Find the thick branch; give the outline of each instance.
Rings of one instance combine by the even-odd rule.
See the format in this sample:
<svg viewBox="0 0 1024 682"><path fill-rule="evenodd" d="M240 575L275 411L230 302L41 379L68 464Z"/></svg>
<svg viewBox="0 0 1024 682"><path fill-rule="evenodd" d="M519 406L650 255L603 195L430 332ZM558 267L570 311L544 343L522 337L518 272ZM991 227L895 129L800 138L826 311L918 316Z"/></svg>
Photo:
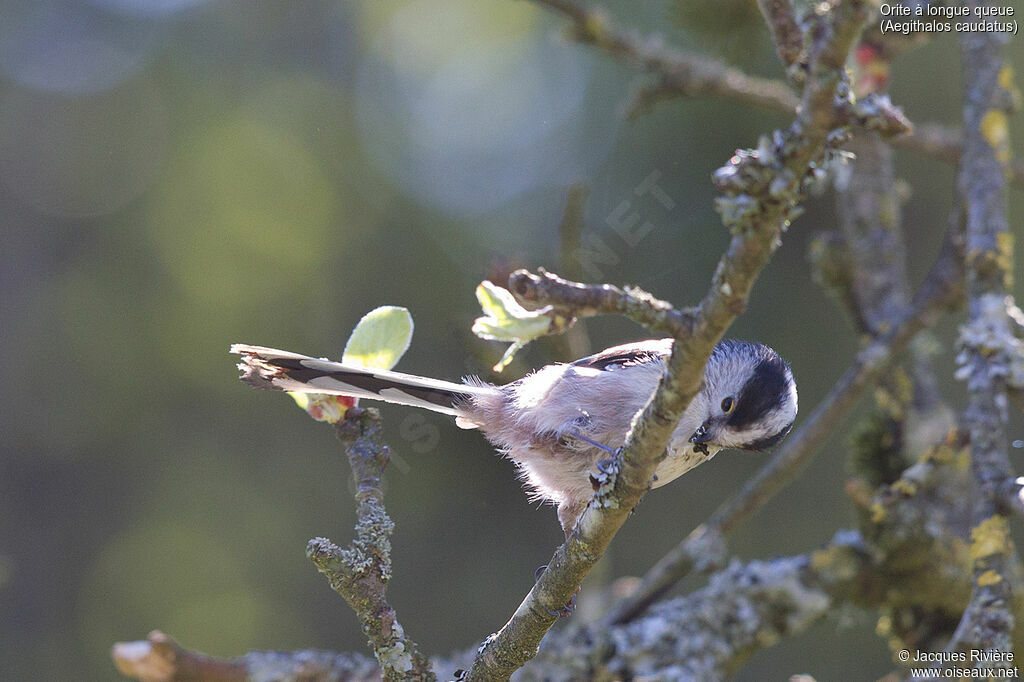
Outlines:
<svg viewBox="0 0 1024 682"><path fill-rule="evenodd" d="M685 408L699 389L704 367L712 350L745 305L753 283L778 246L813 163L821 158L834 118L834 103L844 81L844 62L867 16L867 4L852 0L832 9L822 5L810 43L811 65L798 117L786 132L776 134L769 148L737 154L715 177L725 196L719 200L718 209L733 234L728 250L720 261L710 288L685 334L676 334L672 353L654 395L634 421L609 482L599 490L522 604L503 629L483 642L468 679L489 680L506 678L532 656L561 608L602 554L630 512L649 487L653 472ZM573 295L582 289L570 284ZM510 283L513 292L523 287Z"/></svg>
<svg viewBox="0 0 1024 682"><path fill-rule="evenodd" d="M357 504L356 538L348 548L342 549L325 538L315 538L307 545L307 554L322 574L326 575L332 588L341 595L356 613L386 680L435 680L429 661L406 635L385 595L386 585L391 576L390 538L394 525L384 509L380 480L390 456L389 450L381 441L379 414L375 409L348 408L343 420L335 425L338 437L343 443L357 486L355 496Z"/></svg>
<svg viewBox="0 0 1024 682"><path fill-rule="evenodd" d="M613 627L593 626L554 633L546 640L537 658L516 674L519 681L608 679L724 680L754 652L767 647L785 637L794 636L826 616L834 604L824 582L812 568L808 555L745 563L734 562L711 578L707 586L686 596L667 600L653 608L642 621Z"/></svg>
<svg viewBox="0 0 1024 682"><path fill-rule="evenodd" d="M968 404L962 419L970 434L972 471L982 496L976 509L972 548L976 584L971 600L949 646L949 650L992 649L1009 652L1015 619L1011 606L1015 590L1010 572L1017 557L1009 536L1000 487L1010 476L1006 433L1007 411L1006 383L1010 362L1007 346L1014 337L1006 305L1013 260L1012 241L1008 226L1005 172L1009 154L1007 123L1012 75L1000 54L1008 39L1004 34L964 32L960 36L964 74L964 149L958 186L966 208L968 321L961 331L960 377L967 379ZM975 0L967 3L972 10L993 5Z"/></svg>
<svg viewBox="0 0 1024 682"><path fill-rule="evenodd" d="M849 542L835 543L828 550L843 557L816 568L811 556L788 557L742 564L736 562L712 578L708 586L692 594L661 603L644 622L609 628L586 625L551 635L545 642L540 655L517 674L518 680L585 679L612 679L654 676L663 679L720 679L756 650L767 647L785 636L795 635L828 614L833 604L832 594L851 594L856 591L853 582L868 568L856 534L847 533ZM149 641L115 644L114 657L122 674L146 682L240 682L251 679L266 682L376 682L381 676L373 660L363 655L314 651L280 652L251 652L237 659L217 660L182 648L161 633L151 633ZM438 670L452 671L463 657L458 655L452 659L433 661Z"/></svg>

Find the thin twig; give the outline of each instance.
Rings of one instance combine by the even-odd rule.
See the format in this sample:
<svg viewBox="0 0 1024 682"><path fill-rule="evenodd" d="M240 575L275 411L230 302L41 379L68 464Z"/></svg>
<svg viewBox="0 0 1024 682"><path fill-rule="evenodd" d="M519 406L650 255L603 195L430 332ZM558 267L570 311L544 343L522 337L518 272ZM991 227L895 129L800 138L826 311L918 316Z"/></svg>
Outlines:
<svg viewBox="0 0 1024 682"><path fill-rule="evenodd" d="M571 279L582 279L582 272L580 261L580 252L582 248L582 237L585 225L584 218L586 203L589 193L589 187L583 182L572 185L568 190L566 203L559 229L560 254L562 267L567 277Z"/></svg>
<svg viewBox="0 0 1024 682"><path fill-rule="evenodd" d="M267 682L282 682L301 679L310 682L379 682L380 670L372 658L359 654L310 650L286 652L274 651L254 651L234 659L219 659L182 648L170 637L159 631L152 631L146 640L116 643L112 649L112 658L121 675L145 682L244 682L248 680L261 680Z"/></svg>
<svg viewBox="0 0 1024 682"><path fill-rule="evenodd" d="M959 266L958 250L948 241L910 309L891 330L861 350L851 365L807 420L781 447L768 463L735 495L722 505L702 524L646 573L638 590L611 609L605 618L606 623L618 623L632 620L697 566L714 567L714 562L708 562L708 548L719 546L723 538L749 517L803 470L864 393L907 345L917 332L933 324L940 312L962 300L962 272Z"/></svg>
<svg viewBox="0 0 1024 682"><path fill-rule="evenodd" d="M583 44L591 45L650 74L654 80L637 89L626 107L631 116L646 111L653 103L671 98L704 96L721 98L778 113L794 114L800 101L785 82L751 76L734 67L706 56L683 52L669 47L657 36L644 36L619 28L606 13L574 0L533 0L538 4L546 7L573 21L571 38ZM887 137L887 141L895 147L948 163L956 163L962 153L961 135L956 131L938 124L915 124L912 131ZM1013 185L1024 188L1024 159L1010 162L1009 171ZM762 5L785 5L784 0L760 0ZM792 35L788 21L785 34ZM850 123L856 123L856 116L849 116ZM788 44L795 46L796 42L787 38ZM792 52L792 48L786 48L786 55ZM789 56L782 56L788 63Z"/></svg>
<svg viewBox="0 0 1024 682"><path fill-rule="evenodd" d="M770 31L780 60L786 69L791 75L791 80L799 84L804 73L800 73L800 78L796 78L797 69L806 67L806 55L804 51L803 35L795 17L791 0L758 0L758 4Z"/></svg>
<svg viewBox="0 0 1024 682"><path fill-rule="evenodd" d="M692 334L695 312L691 310L677 310L670 304L640 289L631 287L621 288L609 284L591 285L570 281L538 268L539 275L520 268L509 277L509 289L521 302L535 306L552 306L561 316L569 318L583 318L611 314L621 314L654 331L667 333L677 337Z"/></svg>
<svg viewBox="0 0 1024 682"><path fill-rule="evenodd" d="M963 140L960 131L938 124L915 124L913 133L888 139L889 143L898 148L907 150L923 156L953 164L957 163L963 153ZM1011 182L1018 188L1024 188L1024 160L1018 159L1009 161L1006 171Z"/></svg>
<svg viewBox="0 0 1024 682"><path fill-rule="evenodd" d="M591 9L576 0L537 0L538 3L572 20L572 39L583 44L592 45L655 76L657 83L653 90L671 91L678 95L728 97L750 105L791 114L800 102L786 84L775 80L750 76L735 68L713 59L668 48L659 37L643 38L637 34L619 30L604 11ZM631 111L640 107L638 103L630 107Z"/></svg>
<svg viewBox="0 0 1024 682"><path fill-rule="evenodd" d="M344 445L356 484L357 522L355 539L348 548L342 549L325 538L315 538L307 545L307 554L337 593L341 595L356 613L386 680L435 680L429 661L405 633L392 606L387 602L385 590L391 575L390 538L394 525L384 508L381 477L390 457L389 449L381 442L380 416L378 410L352 407L335 426L338 437Z"/></svg>

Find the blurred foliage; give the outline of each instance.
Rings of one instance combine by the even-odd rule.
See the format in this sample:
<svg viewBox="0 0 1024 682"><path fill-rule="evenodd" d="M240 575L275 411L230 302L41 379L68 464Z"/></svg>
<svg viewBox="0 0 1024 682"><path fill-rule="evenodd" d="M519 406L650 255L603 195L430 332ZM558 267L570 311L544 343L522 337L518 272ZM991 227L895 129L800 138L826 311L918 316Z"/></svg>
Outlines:
<svg viewBox="0 0 1024 682"><path fill-rule="evenodd" d="M504 0L264 3L187 0L0 0L0 210L5 228L0 271L4 390L0 412L0 679L112 679L107 647L159 627L187 646L226 656L254 648L363 648L356 621L303 556L306 539L319 534L342 539L354 522L347 470L329 428L310 423L284 396L254 392L238 383L228 344L246 341L336 358L360 315L381 304L407 306L417 321L417 338L396 369L451 379L474 373L487 379L503 348L473 337L474 289L496 264L560 267L558 229L569 185L582 181L590 188L580 255L603 280L638 285L683 306L699 300L728 236L712 211L711 171L784 119L719 101L671 101L633 122L620 116L633 71L560 38L561 21L529 3ZM389 509L395 519L393 601L411 635L430 652L469 646L505 622L562 536L552 511L528 505L509 466L476 433L458 430L444 417L387 406L382 409L394 458L386 481ZM857 346L836 307L811 282L803 254L814 231L835 221L828 197L812 201L761 279L733 334L770 343L793 363L806 414L837 378ZM733 453L649 496L615 541L608 575L640 574L683 536L762 462L754 455ZM782 73L751 2L618 2L607 3L617 20L686 49L713 53L769 75ZM838 432L808 472L735 537L732 546L744 558L804 551L826 541L848 515L842 493L848 434ZM827 679L853 667L880 677L891 665L869 615L854 613L757 655L740 679L779 678L800 669ZM895 64L892 94L916 121L958 122L955 38L945 35ZM912 274L920 277L934 253L949 210L953 173L950 167L901 154L899 172L914 188L906 209ZM587 322L594 349L638 338L643 332L624 320L600 319ZM518 355L499 381L553 360L557 343L535 343ZM672 208L637 189L654 173ZM615 227L630 215L651 228L627 233ZM948 350L954 327L947 323L938 336ZM946 394L958 400L963 388L946 379ZM1021 41L1011 42L1012 60L1021 65ZM938 362L948 378L948 352Z"/></svg>
<svg viewBox="0 0 1024 682"><path fill-rule="evenodd" d="M689 36L697 48L716 57L723 57L735 64L758 72L766 67L776 69L776 73L767 75L781 75L781 68L776 60L764 60L763 54L772 52L773 48L765 28L764 20L756 3L745 0L677 0L671 4L674 23Z"/></svg>

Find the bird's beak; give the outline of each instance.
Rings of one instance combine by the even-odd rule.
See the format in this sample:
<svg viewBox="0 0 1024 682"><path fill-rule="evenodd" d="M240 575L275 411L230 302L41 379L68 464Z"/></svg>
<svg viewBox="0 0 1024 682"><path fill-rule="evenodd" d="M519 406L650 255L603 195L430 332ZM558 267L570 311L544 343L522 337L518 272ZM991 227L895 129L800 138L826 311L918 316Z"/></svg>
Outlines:
<svg viewBox="0 0 1024 682"><path fill-rule="evenodd" d="M712 441L717 429L714 429L710 419L703 423L691 436L689 440L691 443L698 444L704 444Z"/></svg>

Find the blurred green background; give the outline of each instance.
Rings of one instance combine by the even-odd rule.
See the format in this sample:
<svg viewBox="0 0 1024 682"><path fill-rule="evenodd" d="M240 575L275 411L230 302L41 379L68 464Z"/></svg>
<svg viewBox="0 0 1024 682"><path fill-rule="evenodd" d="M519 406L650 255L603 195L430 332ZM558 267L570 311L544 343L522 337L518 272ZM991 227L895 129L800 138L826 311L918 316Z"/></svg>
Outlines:
<svg viewBox="0 0 1024 682"><path fill-rule="evenodd" d="M187 646L225 657L258 648L364 649L356 620L304 556L306 539L320 534L347 543L354 518L346 465L329 427L313 423L283 395L253 392L238 382L229 343L248 342L337 357L359 316L380 304L406 305L417 322L412 347L397 369L452 379L470 373L501 382L565 355L558 341L534 344L499 378L488 371L504 348L473 338L474 285L518 265L560 268L558 226L570 184L588 184L585 244L603 255L586 274L592 279L636 284L682 306L699 300L728 237L712 210L711 171L786 119L722 101L673 101L634 121L621 114L635 75L628 67L560 38L561 21L528 2L505 0L397 0L354 2L205 2L201 0L0 0L0 271L4 390L0 399L0 679L113 679L109 645L161 628ZM443 416L383 406L394 461L387 479L388 506L397 524L390 596L407 631L430 653L474 645L506 621L561 538L553 510L529 505L509 464L496 457L478 434L457 429ZM810 280L805 254L811 235L834 226L833 198L825 194L794 225L731 334L770 343L793 363L806 416L851 359L857 345L842 314ZM759 467L760 457L728 453L647 498L616 539L604 575L640 575ZM806 474L735 535L731 547L744 559L805 552L853 521L843 494L847 436L838 432ZM753 1L607 3L620 22L775 78L782 75ZM830 680L854 668L873 680L893 667L870 613L850 611L755 656L738 679L777 679L802 671ZM898 60L891 91L914 121L959 122L958 47L946 36ZM937 249L952 198L953 168L901 153L898 171L914 188L905 209L911 271L917 282ZM593 349L642 337L644 331L620 319L587 323ZM946 322L937 334L947 395L959 405L962 388L949 380L954 323ZM617 220L639 220L627 239L613 228ZM637 189L652 178L670 200ZM1011 61L1024 64L1020 39L1010 45Z"/></svg>

